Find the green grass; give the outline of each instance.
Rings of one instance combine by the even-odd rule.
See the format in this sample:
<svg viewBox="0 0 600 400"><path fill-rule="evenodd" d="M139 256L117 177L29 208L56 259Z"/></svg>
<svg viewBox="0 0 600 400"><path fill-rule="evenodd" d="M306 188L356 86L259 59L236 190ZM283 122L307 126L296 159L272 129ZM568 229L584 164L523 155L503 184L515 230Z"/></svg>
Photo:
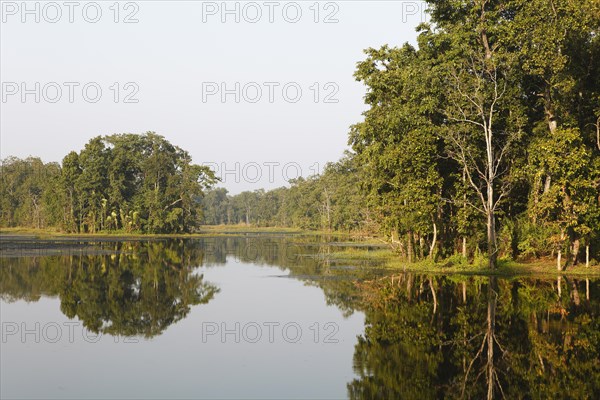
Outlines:
<svg viewBox="0 0 600 400"><path fill-rule="evenodd" d="M435 262L429 259L422 260L412 263L401 260L391 249L366 250L361 248L350 248L339 252L331 253L330 257L337 261L345 262L366 263L390 270L450 275L452 274L465 275L507 276L555 276L559 275L576 276L600 276L600 265L594 265L587 267L583 264L567 267L566 270L558 271L554 260L542 259L524 263L508 259L499 259L495 270L489 270L486 257L479 257L470 263L465 260L459 255Z"/></svg>
<svg viewBox="0 0 600 400"><path fill-rule="evenodd" d="M563 270L558 271L554 262L547 260L540 260L524 263L511 260L499 260L497 266L494 270L490 270L487 264L479 262L469 263L450 264L443 262L434 262L430 260L425 260L410 264L398 260L385 264L385 268L396 269L400 269L408 271L447 274L475 275L498 276L549 276L565 275L572 276L600 276L600 266L591 266L587 268L581 264L575 267L570 266Z"/></svg>
<svg viewBox="0 0 600 400"><path fill-rule="evenodd" d="M239 233L269 233L273 232L278 233L306 233L300 229L296 228L280 227L262 227L250 226L243 224L239 224L237 225L206 225L201 227L200 230L202 234L207 233L228 233L232 232Z"/></svg>
<svg viewBox="0 0 600 400"><path fill-rule="evenodd" d="M242 224L234 225L204 225L199 228L198 232L181 234L155 234L135 232L117 231L105 231L94 233L69 233L63 232L56 228L45 228L41 229L20 227L0 228L0 235L31 235L39 237L53 237L57 236L72 237L101 237L124 238L175 238L198 237L221 236L237 236L245 234L293 234L311 236L330 236L359 238L363 244L382 244L381 240L359 236L347 232L333 231L303 230L299 228L281 227L261 227Z"/></svg>
<svg viewBox="0 0 600 400"><path fill-rule="evenodd" d="M392 263L398 258L392 251L388 249L366 250L358 247L354 248L351 247L343 250L331 253L328 255L332 258L339 261L346 261L351 262L364 261L376 263Z"/></svg>
<svg viewBox="0 0 600 400"><path fill-rule="evenodd" d="M16 227L14 228L0 228L0 235L31 235L39 237L74 237L91 238L100 237L123 238L175 238L198 237L225 236L237 236L242 234L255 233L271 233L316 234L313 232L307 232L294 228L258 227L251 227L244 225L220 225L218 226L202 226L198 232L181 234L148 234L136 232L116 231L106 231L95 233L66 233L54 228L47 228L41 229Z"/></svg>

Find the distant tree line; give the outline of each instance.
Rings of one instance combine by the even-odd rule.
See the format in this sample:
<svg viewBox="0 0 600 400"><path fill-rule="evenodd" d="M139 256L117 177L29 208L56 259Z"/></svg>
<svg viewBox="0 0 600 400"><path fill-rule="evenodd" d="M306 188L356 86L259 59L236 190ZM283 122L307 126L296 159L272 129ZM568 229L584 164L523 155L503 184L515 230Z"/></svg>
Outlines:
<svg viewBox="0 0 600 400"><path fill-rule="evenodd" d="M264 192L247 192L228 198L223 190L206 194L205 211L208 223L243 223L337 230L377 228L407 260L458 254L469 258L479 251L486 253L490 268L495 268L497 256L525 257L556 256L558 268L598 255L600 227L600 3L596 0L477 0L469 1L429 0L431 22L419 25L418 49L408 44L398 48L366 49L367 59L358 63L355 78L367 86L365 119L351 128L349 141L354 153L333 164L322 175L293 182L290 188Z"/></svg>
<svg viewBox="0 0 600 400"><path fill-rule="evenodd" d="M207 191L203 199L204 222L209 225L230 224L243 224L267 227L271 226L288 227L296 227L309 230L340 231L355 231L364 230L374 223L371 219L368 208L363 208L365 197L359 187L360 177L354 156L348 154L338 162L327 164L321 175L295 179L290 181L290 187L283 187L268 191L263 190L247 191L231 196L225 188L219 188Z"/></svg>
<svg viewBox="0 0 600 400"><path fill-rule="evenodd" d="M39 158L18 159L13 157L3 160L1 168L0 209L0 225L39 228L56 227L67 232L92 233L112 231L152 233L177 233L193 231L200 224L201 212L201 194L217 181L209 167L193 164L189 153L171 144L161 136L150 132L143 135L121 134L92 138L79 153L72 151L63 158L62 164L42 162Z"/></svg>

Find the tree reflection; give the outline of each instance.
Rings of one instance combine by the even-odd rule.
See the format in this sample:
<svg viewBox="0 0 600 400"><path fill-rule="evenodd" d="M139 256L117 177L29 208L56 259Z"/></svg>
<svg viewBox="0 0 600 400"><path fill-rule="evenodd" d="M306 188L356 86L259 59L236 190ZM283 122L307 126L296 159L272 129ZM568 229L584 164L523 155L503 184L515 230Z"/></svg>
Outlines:
<svg viewBox="0 0 600 400"><path fill-rule="evenodd" d="M185 317L193 305L207 303L218 291L216 287L207 283L193 270L200 265L207 267L225 265L228 260L254 264L275 266L290 271L290 275L324 289L329 303L337 305L347 316L355 310L350 304L356 300L356 290L346 270L330 271L321 254L326 249L330 252L328 241L323 242L316 236L301 238L297 237L264 235L208 238L190 240L116 241L87 241L66 238L43 241L27 238L22 240L14 239L3 242L3 249L10 257L0 257L0 294L5 301L19 300L36 301L42 296L58 296L61 301L61 311L70 318L79 318L90 331L115 335L142 335L150 337L160 334L170 325ZM319 280L325 276L338 279Z"/></svg>
<svg viewBox="0 0 600 400"><path fill-rule="evenodd" d="M207 283L194 271L197 266L212 267L224 265L229 261L273 266L289 271L290 276L322 288L325 292L328 303L338 306L345 315L350 315L358 298L353 282L354 275L343 269L330 269L330 261L322 254L331 253L330 237L325 241L316 236L303 237L280 235L249 235L232 237L210 237L199 239L88 241L82 239L56 238L49 240L23 239L13 238L2 243L3 249L10 256L0 257L0 296L7 301L17 300L36 301L42 296L60 296L61 311L70 318L79 318L90 331L118 335L142 335L150 337L160 334L170 325L185 317L191 306L209 302L218 291L216 287Z"/></svg>
<svg viewBox="0 0 600 400"><path fill-rule="evenodd" d="M485 371L485 380L487 391L486 398L490 400L494 398L494 392L497 386L504 395L496 367L495 358L495 350L496 346L503 350L496 336L496 312L498 293L498 287L497 278L490 276L487 291L487 312L486 327L481 345L478 351L470 362L465 374L461 391L461 397L464 397L467 383L469 380L469 375L474 365L478 360L479 357L486 356L483 362L484 366L477 376L476 380Z"/></svg>
<svg viewBox="0 0 600 400"><path fill-rule="evenodd" d="M8 301L20 299L36 300L43 295L60 297L62 311L68 318L78 318L87 329L95 333L130 336L141 335L149 338L160 334L169 326L185 317L193 305L208 303L218 290L215 286L205 282L203 276L194 272L194 268L202 263L203 252L194 247L187 246L179 240L167 242L126 242L103 245L97 254L69 255L2 259L0 278L2 285L2 298ZM112 246L112 254L103 254Z"/></svg>
<svg viewBox="0 0 600 400"><path fill-rule="evenodd" d="M132 241L95 243L95 250L70 254L0 258L0 295L7 301L22 299L35 302L42 296L59 296L63 313L71 318L79 318L91 331L119 335L156 336L188 314L192 306L210 301L219 289L205 281L195 268L199 266L214 267L237 261L279 267L292 277L322 289L329 304L336 305L346 316L357 310L365 313L365 331L355 346L354 367L357 377L347 385L349 397L354 399L495 398L600 398L600 281L562 276L558 279L430 276L405 273L393 277L377 275L372 268L357 268L330 256L347 245L327 238L274 235L209 238L198 240Z"/></svg>
<svg viewBox="0 0 600 400"><path fill-rule="evenodd" d="M495 277L451 280L447 277L431 277L406 274L398 277L374 280L360 285L366 317L366 329L355 348L354 363L358 378L348 384L349 397L354 399L467 398L600 398L600 338L598 290L598 282L567 279L568 284L560 297L553 281L536 279L502 280ZM593 300L583 300L578 293L583 287Z"/></svg>

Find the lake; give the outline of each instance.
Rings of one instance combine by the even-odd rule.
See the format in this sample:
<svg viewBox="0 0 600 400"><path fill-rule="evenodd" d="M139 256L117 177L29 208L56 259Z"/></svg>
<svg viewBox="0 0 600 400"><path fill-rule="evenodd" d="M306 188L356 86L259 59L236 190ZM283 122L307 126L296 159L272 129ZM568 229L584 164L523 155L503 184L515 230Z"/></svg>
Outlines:
<svg viewBox="0 0 600 400"><path fill-rule="evenodd" d="M1 398L336 398L370 399L433 398L600 398L600 281L591 278L565 276L502 278L497 277L426 275L385 270L367 261L352 261L339 256L346 249L367 252L374 248L339 237L305 236L275 233L178 239L55 238L41 241L27 236L2 236L0 264L0 316L2 327L0 366Z"/></svg>

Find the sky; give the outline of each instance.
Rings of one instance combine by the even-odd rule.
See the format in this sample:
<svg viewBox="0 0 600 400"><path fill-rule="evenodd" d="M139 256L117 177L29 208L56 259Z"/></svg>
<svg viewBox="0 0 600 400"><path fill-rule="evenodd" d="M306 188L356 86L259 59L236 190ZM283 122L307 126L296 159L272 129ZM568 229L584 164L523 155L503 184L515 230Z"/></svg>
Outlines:
<svg viewBox="0 0 600 400"><path fill-rule="evenodd" d="M0 33L0 79L2 86L0 109L0 158L38 156L45 161L59 161L71 150L79 151L91 137L116 133L156 132L190 153L195 163L211 166L230 193L283 186L291 179L320 172L326 163L340 158L347 149L349 127L363 118L365 87L353 78L356 63L364 59L363 49L385 45L396 46L416 42L416 26L428 18L422 1L254 1L149 1L43 2L2 1Z"/></svg>

